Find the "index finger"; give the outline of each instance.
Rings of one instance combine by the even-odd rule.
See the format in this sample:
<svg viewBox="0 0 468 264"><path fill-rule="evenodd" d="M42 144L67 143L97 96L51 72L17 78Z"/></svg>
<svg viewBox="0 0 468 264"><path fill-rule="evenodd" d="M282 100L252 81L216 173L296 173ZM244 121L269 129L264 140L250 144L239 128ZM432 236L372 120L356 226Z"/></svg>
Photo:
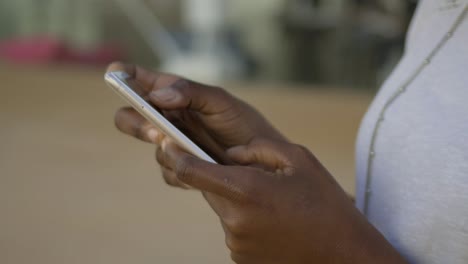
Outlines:
<svg viewBox="0 0 468 264"><path fill-rule="evenodd" d="M155 90L169 86L181 78L174 75L162 73L155 72L144 68L140 66L132 64L127 64L120 62L115 62L108 65L107 72L117 71L121 71L125 72L133 79L137 81L140 86L144 89L146 93L150 93L151 91Z"/></svg>

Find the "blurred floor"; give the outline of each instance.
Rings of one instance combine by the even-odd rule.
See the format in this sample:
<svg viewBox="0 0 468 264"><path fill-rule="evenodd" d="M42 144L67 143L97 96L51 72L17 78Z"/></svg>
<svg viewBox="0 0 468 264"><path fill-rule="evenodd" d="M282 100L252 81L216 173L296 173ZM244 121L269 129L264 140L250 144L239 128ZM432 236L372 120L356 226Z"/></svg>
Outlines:
<svg viewBox="0 0 468 264"><path fill-rule="evenodd" d="M123 103L102 81L102 72L69 67L37 68L0 65L0 210L0 264L36 264L89 263L109 264L148 263L190 263L195 264L230 263L228 252L225 248L222 230L215 216L198 193L175 190L164 185L154 160L154 147L136 141L117 132L113 126L113 113ZM237 95L255 105L295 142L306 145L318 156L350 193L354 187L354 142L359 122L371 99L371 95L357 95L308 89L286 90L278 85L272 90L266 85L229 85Z"/></svg>

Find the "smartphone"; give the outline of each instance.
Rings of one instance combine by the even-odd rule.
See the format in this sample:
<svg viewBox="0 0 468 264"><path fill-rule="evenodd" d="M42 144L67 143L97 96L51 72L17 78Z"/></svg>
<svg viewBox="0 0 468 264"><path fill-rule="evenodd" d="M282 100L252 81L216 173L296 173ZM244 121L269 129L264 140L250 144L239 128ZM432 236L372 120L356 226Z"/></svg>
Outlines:
<svg viewBox="0 0 468 264"><path fill-rule="evenodd" d="M137 111L163 133L170 138L180 147L189 153L205 161L213 163L217 163L215 160L189 138L173 124L169 120L164 117L163 113L154 107L143 98L138 92L142 90L137 84L126 72L118 71L110 72L105 74L105 80L108 85Z"/></svg>

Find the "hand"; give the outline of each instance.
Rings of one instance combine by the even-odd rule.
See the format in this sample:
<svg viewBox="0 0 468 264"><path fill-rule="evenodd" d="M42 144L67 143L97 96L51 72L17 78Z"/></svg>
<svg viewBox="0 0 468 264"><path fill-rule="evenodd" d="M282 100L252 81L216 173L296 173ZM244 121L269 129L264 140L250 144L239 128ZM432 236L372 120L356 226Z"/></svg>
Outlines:
<svg viewBox="0 0 468 264"><path fill-rule="evenodd" d="M246 146L239 146L228 150L229 156L241 166L224 166L205 162L182 151L168 140L163 142L163 159L167 167L175 171L180 181L202 191L205 197L220 219L225 232L227 245L231 251L231 257L237 264L263 263L406 263L375 228L373 228L354 206L351 201L330 174L310 152L304 148L281 141L273 141L256 139Z"/></svg>
<svg viewBox="0 0 468 264"><path fill-rule="evenodd" d="M154 73L134 65L125 65L121 63L114 63L109 66L108 71L126 71L140 87L139 94L158 108L163 110L163 114L180 128L193 140L205 148L207 152L223 164L231 164L224 151L230 147L246 144L255 137L262 137L280 140L286 140L278 131L274 129L262 115L246 103L234 97L222 89L199 84L170 74ZM123 132L139 139L159 145L164 138L163 134L131 107L119 109L115 116L116 126ZM185 187L177 178L170 168L165 167L161 161L164 178L167 183L174 186ZM156 156L161 157L162 153L159 147Z"/></svg>

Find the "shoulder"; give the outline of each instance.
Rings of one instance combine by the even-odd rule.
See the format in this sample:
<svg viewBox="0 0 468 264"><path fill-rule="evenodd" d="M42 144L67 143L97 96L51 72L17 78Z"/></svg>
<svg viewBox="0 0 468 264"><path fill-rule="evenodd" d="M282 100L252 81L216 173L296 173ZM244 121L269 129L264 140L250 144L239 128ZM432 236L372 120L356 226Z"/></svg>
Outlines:
<svg viewBox="0 0 468 264"><path fill-rule="evenodd" d="M415 48L420 49L422 45L428 45L431 41L431 39L437 40L440 34L444 34L453 23L456 18L468 7L468 0L422 0L419 4L408 30L406 41L405 53ZM462 19L466 20L467 16L462 17Z"/></svg>

